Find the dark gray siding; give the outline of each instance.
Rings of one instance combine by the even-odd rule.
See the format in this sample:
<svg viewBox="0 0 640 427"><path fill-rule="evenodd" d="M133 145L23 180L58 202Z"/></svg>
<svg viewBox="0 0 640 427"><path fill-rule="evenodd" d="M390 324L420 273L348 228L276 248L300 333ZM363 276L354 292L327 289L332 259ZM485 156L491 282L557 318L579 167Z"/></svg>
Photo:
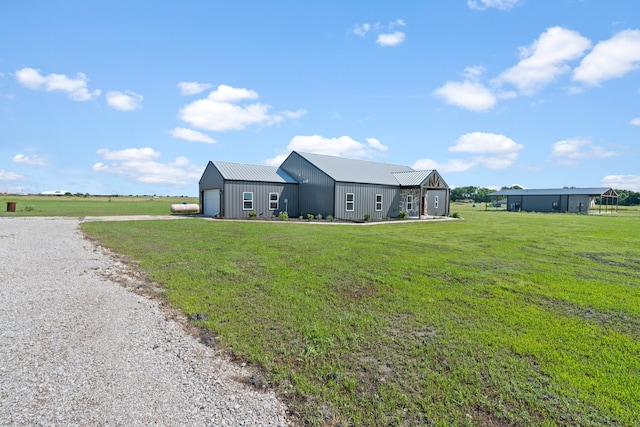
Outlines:
<svg viewBox="0 0 640 427"><path fill-rule="evenodd" d="M222 191L224 184L224 180L222 176L212 162L209 162L206 167L204 172L199 182L199 201L201 209L200 211L204 213L204 205L203 194L204 190L216 189L220 189ZM224 206L221 200L221 215L224 216Z"/></svg>
<svg viewBox="0 0 640 427"><path fill-rule="evenodd" d="M587 213L590 207L592 200L591 196L585 195L516 195L507 197L507 210L512 211L543 212L560 212L583 213Z"/></svg>
<svg viewBox="0 0 640 427"><path fill-rule="evenodd" d="M335 193L335 217L341 219L354 219L358 220L363 219L365 214L369 214L372 218L397 217L399 212L399 197L400 191L399 187L381 185L337 182ZM347 193L354 193L354 211L346 211L346 197ZM382 211L375 211L376 194L382 194Z"/></svg>
<svg viewBox="0 0 640 427"><path fill-rule="evenodd" d="M290 216L294 215L298 212L297 189L297 184L273 183L250 182L244 181L227 181L222 194L223 206L224 206L223 215L226 218L245 218L249 217L249 212L254 211L259 217L268 218L273 215L277 216L279 212L287 210ZM243 192L253 192L253 209L249 210L243 210ZM278 209L271 210L269 204L269 193L277 193L279 196L279 204ZM288 200L286 207L284 200Z"/></svg>
<svg viewBox="0 0 640 427"><path fill-rule="evenodd" d="M426 192L426 214L432 216L445 216L449 214L449 201L448 197L449 191L446 189L439 190L433 189L427 189ZM438 205L436 208L436 196L438 199Z"/></svg>
<svg viewBox="0 0 640 427"><path fill-rule="evenodd" d="M294 152L281 164L281 169L285 170L290 176L297 180L299 187L298 215L305 215L310 213L315 215L320 214L324 216L331 215L336 216L334 212L334 187L335 183L333 179L295 152ZM290 210L290 215L295 211Z"/></svg>

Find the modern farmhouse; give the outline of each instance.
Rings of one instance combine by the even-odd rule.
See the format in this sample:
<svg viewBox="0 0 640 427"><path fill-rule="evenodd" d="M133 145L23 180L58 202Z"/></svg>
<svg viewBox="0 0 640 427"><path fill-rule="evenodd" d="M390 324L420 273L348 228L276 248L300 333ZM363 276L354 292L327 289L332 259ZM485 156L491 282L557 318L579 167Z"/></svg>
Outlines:
<svg viewBox="0 0 640 427"><path fill-rule="evenodd" d="M330 215L337 219L362 219L366 214L372 218L397 217L403 210L410 217L449 216L450 189L436 170L415 170L407 166L352 159L293 151L279 167L213 161L209 162L199 182L200 202L203 215L227 218L247 218L252 211L261 217L277 216L282 211L293 217L310 214L326 217Z"/></svg>
<svg viewBox="0 0 640 427"><path fill-rule="evenodd" d="M599 201L598 212L617 210L618 195L612 188L604 187L595 188L573 188L551 189L510 189L497 191L487 195L487 202L491 202L494 207L500 207L504 203L507 211L552 212L587 213L596 207L596 197Z"/></svg>

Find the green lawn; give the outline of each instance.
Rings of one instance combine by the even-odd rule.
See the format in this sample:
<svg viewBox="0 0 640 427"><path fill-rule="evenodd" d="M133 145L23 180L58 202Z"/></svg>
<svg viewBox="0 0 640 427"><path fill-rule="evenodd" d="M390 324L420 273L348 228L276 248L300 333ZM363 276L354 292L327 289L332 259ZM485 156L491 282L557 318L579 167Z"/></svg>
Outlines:
<svg viewBox="0 0 640 427"><path fill-rule="evenodd" d="M139 197L115 196L111 197L93 196L84 197L77 196L0 196L0 217L29 216L61 216L72 217L126 215L161 215L170 214L170 205L178 203L198 203L198 198L166 197ZM7 212L7 202L16 202L16 212Z"/></svg>
<svg viewBox="0 0 640 427"><path fill-rule="evenodd" d="M632 209L616 214L598 216L495 212L484 212L484 206L454 205L451 212L460 212L465 221L400 223L365 226L324 226L282 222L167 221L82 224L85 231L112 248L137 260L153 279L164 284L166 299L187 313L206 315L206 320L194 321L217 336L218 345L242 360L262 368L264 382L277 390L300 420L313 425L525 425L638 426L640 420L640 211Z"/></svg>

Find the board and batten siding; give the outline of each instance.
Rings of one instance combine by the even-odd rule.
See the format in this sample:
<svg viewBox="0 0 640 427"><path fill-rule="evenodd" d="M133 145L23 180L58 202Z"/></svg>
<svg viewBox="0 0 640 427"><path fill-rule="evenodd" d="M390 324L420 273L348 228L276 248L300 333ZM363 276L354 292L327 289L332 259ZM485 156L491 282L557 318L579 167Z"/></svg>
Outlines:
<svg viewBox="0 0 640 427"><path fill-rule="evenodd" d="M351 219L358 220L363 219L365 214L369 214L371 218L397 217L399 212L399 187L371 184L337 182L335 193L335 217L341 219ZM354 211L347 211L346 200L348 192L354 195ZM382 211L375 211L376 195L382 194Z"/></svg>
<svg viewBox="0 0 640 427"><path fill-rule="evenodd" d="M282 163L281 168L297 181L299 186L298 215L303 215L311 214L316 215L320 214L325 217L329 215L334 215L334 191L335 181L325 173L312 164L297 153L294 152Z"/></svg>
<svg viewBox="0 0 640 427"><path fill-rule="evenodd" d="M224 218L248 218L251 211L255 212L259 217L266 218L273 216L278 216L280 211L287 211L290 216L298 213L297 196L298 189L296 184L256 182L242 181L226 181L222 196L224 208ZM243 192L253 192L253 209L244 209ZM270 209L269 193L277 193L279 197L278 204L278 209ZM285 198L288 202L285 207Z"/></svg>

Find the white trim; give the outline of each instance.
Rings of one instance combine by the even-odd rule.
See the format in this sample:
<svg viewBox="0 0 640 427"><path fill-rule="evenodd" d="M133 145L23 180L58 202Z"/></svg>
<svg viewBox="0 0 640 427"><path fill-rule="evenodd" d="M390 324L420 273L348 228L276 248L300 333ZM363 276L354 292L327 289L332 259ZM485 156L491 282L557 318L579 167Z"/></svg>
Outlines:
<svg viewBox="0 0 640 427"><path fill-rule="evenodd" d="M439 204L439 197L440 196L436 195L434 197L434 208L437 209Z"/></svg>
<svg viewBox="0 0 640 427"><path fill-rule="evenodd" d="M407 194L407 207L406 205L407 211L413 210L413 195L409 194L408 196Z"/></svg>
<svg viewBox="0 0 640 427"><path fill-rule="evenodd" d="M253 209L253 192L243 192L243 211L252 211ZM248 198L246 197L249 193L250 197Z"/></svg>
<svg viewBox="0 0 640 427"><path fill-rule="evenodd" d="M375 205L374 207L375 211L379 212L382 211L383 207L383 195L381 194L375 194ZM379 202L378 200L379 198Z"/></svg>
<svg viewBox="0 0 640 427"><path fill-rule="evenodd" d="M269 201L268 199L269 205L269 210L278 210L279 208L279 194L274 192L270 192L269 195ZM272 195L275 195L275 199L272 199ZM275 207L271 204L274 203L275 203Z"/></svg>
<svg viewBox="0 0 640 427"><path fill-rule="evenodd" d="M355 210L355 194L353 193L346 193L346 197L345 202L346 200L345 210L349 212L351 212ZM349 196L351 196L351 200L349 200ZM351 205L351 208L349 208L349 205Z"/></svg>

